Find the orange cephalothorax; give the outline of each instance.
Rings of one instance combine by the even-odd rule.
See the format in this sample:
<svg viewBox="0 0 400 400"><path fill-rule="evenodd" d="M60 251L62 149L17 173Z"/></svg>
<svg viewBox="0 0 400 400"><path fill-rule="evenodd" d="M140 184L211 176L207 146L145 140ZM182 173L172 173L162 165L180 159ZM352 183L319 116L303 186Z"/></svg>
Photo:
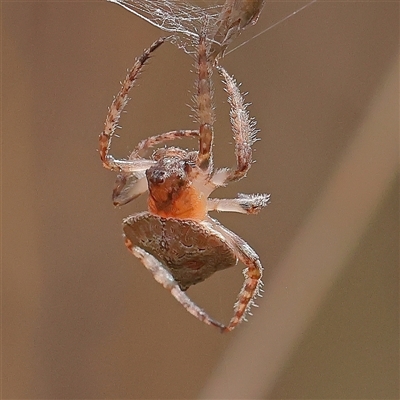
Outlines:
<svg viewBox="0 0 400 400"><path fill-rule="evenodd" d="M146 176L148 183L149 194L148 203L148 208L151 213L163 217L203 220L206 216L207 197L192 185L190 174L192 167L188 161L173 157L167 157L158 161L156 165L150 168L146 172Z"/></svg>

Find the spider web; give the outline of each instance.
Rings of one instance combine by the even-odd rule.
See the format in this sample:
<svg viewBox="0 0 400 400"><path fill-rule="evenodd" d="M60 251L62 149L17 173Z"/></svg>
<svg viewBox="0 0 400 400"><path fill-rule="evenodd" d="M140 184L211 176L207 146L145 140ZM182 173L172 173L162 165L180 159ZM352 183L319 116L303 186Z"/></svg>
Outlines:
<svg viewBox="0 0 400 400"><path fill-rule="evenodd" d="M203 7L192 4L195 0L191 0L191 3L183 0L106 0L108 1L117 4L160 29L173 35L172 42L187 53L196 53L197 41L200 32L204 32L210 40L218 44L218 41L214 40L220 20L221 11L224 9L224 4L231 4L239 14L242 10L246 14L246 8L251 7L244 5L251 3L251 0L242 0L244 7L242 8L239 2L226 0L197 0L197 3L201 3L209 5ZM318 0L309 0L306 4L260 32L245 42L230 50L226 54L231 53L248 42L285 21L316 2ZM259 6L259 9L256 5L253 11L261 11L263 2L254 0ZM254 24L251 20L247 20L248 23ZM241 29L245 28L245 24Z"/></svg>
<svg viewBox="0 0 400 400"><path fill-rule="evenodd" d="M207 37L212 38L213 34L219 14L222 9L222 5L215 4L208 7L200 7L181 0L108 0L109 2L117 4L153 25L165 31L173 34L173 42L188 53L194 53L197 42L194 38L197 38L200 32L205 30Z"/></svg>

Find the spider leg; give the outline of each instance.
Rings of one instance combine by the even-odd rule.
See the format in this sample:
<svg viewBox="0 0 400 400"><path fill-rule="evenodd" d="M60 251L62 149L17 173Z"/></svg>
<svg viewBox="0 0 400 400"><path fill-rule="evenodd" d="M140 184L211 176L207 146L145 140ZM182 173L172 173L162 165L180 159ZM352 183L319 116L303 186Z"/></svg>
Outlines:
<svg viewBox="0 0 400 400"><path fill-rule="evenodd" d="M153 275L154 279L166 289L170 291L174 298L191 314L208 325L211 325L216 327L223 331L227 329L224 325L210 318L204 311L191 301L189 297L181 290L178 284L174 279L170 272L153 256L138 246L134 246L130 240L125 237L125 243L129 251L141 261L144 265Z"/></svg>
<svg viewBox="0 0 400 400"><path fill-rule="evenodd" d="M131 154L129 158L136 154L140 154L141 152L165 142L174 140L179 139L191 137L198 138L199 136L199 130L176 130L149 137L139 142L139 143L135 148Z"/></svg>
<svg viewBox="0 0 400 400"><path fill-rule="evenodd" d="M121 206L126 204L135 199L148 190L147 180L144 172L129 173L122 172L117 175L112 194L112 198L114 206Z"/></svg>
<svg viewBox="0 0 400 400"><path fill-rule="evenodd" d="M229 102L231 106L230 113L233 135L235 141L236 169L224 169L216 171L212 180L218 185L225 185L230 182L237 181L243 178L251 167L252 157L252 151L251 146L256 141L256 137L255 121L249 117L248 111L246 109L247 105L244 103L244 99L240 92L236 82L227 72L222 66L216 67L224 79Z"/></svg>
<svg viewBox="0 0 400 400"><path fill-rule="evenodd" d="M208 211L236 212L246 214L256 214L261 211L261 209L267 205L269 201L270 195L264 194L254 194L250 195L242 194L238 194L238 198L230 199L208 198L207 207Z"/></svg>
<svg viewBox="0 0 400 400"><path fill-rule="evenodd" d="M231 331L242 321L252 305L253 305L255 297L259 294L262 284L262 279L263 268L260 262L259 257L251 247L243 240L238 236L226 228L216 221L210 218L213 224L213 228L224 236L229 242L235 250L236 255L246 268L243 272L245 280L234 307L234 314L224 331L225 332Z"/></svg>
<svg viewBox="0 0 400 400"><path fill-rule="evenodd" d="M197 104L197 114L200 126L199 133L199 150L197 164L203 171L212 171L212 152L214 116L212 102L212 93L210 76L211 72L210 64L207 58L207 48L205 36L201 35L199 40L198 57L198 61L197 65L198 71L197 94L196 98Z"/></svg>
<svg viewBox="0 0 400 400"><path fill-rule="evenodd" d="M167 39L161 38L156 41L147 49L143 53L136 61L134 65L127 75L118 94L114 99L111 105L107 115L103 132L99 136L99 153L104 167L111 170L121 170L133 172L147 169L152 165L145 162L146 160L137 160L137 162L130 160L116 160L109 154L112 138L113 136L122 112L128 101L128 94L133 86L135 81L143 66L149 58L152 52L158 48Z"/></svg>

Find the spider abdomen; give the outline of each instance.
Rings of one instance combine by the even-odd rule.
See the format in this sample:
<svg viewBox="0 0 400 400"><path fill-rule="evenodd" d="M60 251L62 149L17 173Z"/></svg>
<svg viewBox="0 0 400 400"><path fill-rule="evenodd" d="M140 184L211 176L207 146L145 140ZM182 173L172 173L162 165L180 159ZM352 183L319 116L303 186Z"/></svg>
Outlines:
<svg viewBox="0 0 400 400"><path fill-rule="evenodd" d="M142 212L131 216L123 221L123 230L125 235L133 245L141 248L155 257L168 268L183 291L193 285L203 281L217 271L236 265L237 259L232 248L224 238L217 232L213 230L211 224L203 221L185 220L170 218L163 218L146 212Z"/></svg>

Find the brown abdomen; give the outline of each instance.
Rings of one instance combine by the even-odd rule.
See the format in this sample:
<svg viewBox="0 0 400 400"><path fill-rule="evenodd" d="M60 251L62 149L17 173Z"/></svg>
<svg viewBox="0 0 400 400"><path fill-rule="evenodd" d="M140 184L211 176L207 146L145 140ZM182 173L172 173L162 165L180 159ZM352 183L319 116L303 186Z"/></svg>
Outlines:
<svg viewBox="0 0 400 400"><path fill-rule="evenodd" d="M155 257L169 269L174 278L179 284L182 290L186 290L190 286L201 282L217 271L236 265L237 260L230 245L218 233L214 231L209 223L203 221L183 220L171 218L164 218L143 212L131 216L124 220L123 225L124 234L133 244L140 247Z"/></svg>

